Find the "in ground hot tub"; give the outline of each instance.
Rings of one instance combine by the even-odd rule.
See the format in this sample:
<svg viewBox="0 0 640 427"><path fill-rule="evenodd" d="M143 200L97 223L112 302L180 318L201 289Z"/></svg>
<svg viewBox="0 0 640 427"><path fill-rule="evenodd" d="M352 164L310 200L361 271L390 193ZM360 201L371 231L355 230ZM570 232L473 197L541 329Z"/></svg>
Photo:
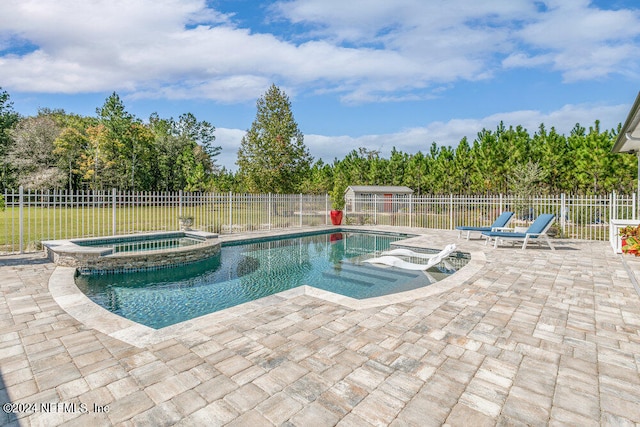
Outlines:
<svg viewBox="0 0 640 427"><path fill-rule="evenodd" d="M217 255L220 251L220 245L217 234L198 231L183 231L179 232L165 232L65 240L44 241L43 246L48 258L57 264L76 268L80 274L101 274L152 270L173 267L199 261Z"/></svg>

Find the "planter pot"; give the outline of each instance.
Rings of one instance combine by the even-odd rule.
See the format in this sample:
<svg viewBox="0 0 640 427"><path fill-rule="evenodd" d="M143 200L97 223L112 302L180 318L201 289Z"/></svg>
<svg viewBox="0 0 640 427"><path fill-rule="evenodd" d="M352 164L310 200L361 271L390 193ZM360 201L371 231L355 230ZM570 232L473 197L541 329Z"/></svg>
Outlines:
<svg viewBox="0 0 640 427"><path fill-rule="evenodd" d="M180 230L185 231L191 231L191 228L193 224L193 219L191 218L182 218L180 219L179 220Z"/></svg>
<svg viewBox="0 0 640 427"><path fill-rule="evenodd" d="M331 210L330 215L331 221L333 225L340 225L342 221L343 215L343 211L339 210Z"/></svg>

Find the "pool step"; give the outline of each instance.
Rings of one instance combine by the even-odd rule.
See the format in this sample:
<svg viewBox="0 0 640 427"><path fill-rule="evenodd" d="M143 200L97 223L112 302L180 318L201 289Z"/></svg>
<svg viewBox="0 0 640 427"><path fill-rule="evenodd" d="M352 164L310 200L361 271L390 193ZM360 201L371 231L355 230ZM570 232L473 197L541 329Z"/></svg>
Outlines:
<svg viewBox="0 0 640 427"><path fill-rule="evenodd" d="M382 272L398 276L413 278L419 277L420 275L419 273L408 271L401 270L397 268L391 267L382 267L367 263L362 263L364 264L358 266L359 268L366 269L382 273Z"/></svg>
<svg viewBox="0 0 640 427"><path fill-rule="evenodd" d="M366 281L347 277L343 275L334 274L334 273L323 272L321 276L332 279L336 279L342 281L351 283L363 286L370 287L374 285L375 284L368 281Z"/></svg>
<svg viewBox="0 0 640 427"><path fill-rule="evenodd" d="M342 263L340 268L342 272L344 272L356 275L360 277L367 277L379 280L388 281L395 281L399 279L402 275L390 274L388 273L394 273L391 271L385 271L366 269L361 266L350 264L346 264ZM411 277L415 277L413 274Z"/></svg>
<svg viewBox="0 0 640 427"><path fill-rule="evenodd" d="M341 262L339 270L335 269L321 274L325 277L369 287L382 283L393 283L399 280L415 279L421 276L421 273L401 271L396 269L376 267L376 266L365 264L363 265ZM369 278L372 280L365 280Z"/></svg>

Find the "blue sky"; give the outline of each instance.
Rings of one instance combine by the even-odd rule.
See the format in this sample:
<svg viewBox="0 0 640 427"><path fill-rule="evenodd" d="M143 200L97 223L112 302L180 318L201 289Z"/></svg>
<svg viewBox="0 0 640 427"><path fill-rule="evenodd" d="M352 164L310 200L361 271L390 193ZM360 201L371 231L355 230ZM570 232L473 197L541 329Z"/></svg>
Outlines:
<svg viewBox="0 0 640 427"><path fill-rule="evenodd" d="M40 107L62 108L69 112L92 116L110 93L118 92L129 111L145 121L153 111L166 118L190 112L216 126L217 144L224 147L217 163L233 170L240 141L256 115L255 102L273 82L289 95L294 115L312 155L329 162L359 147L380 150L385 157L393 147L406 152L427 151L432 142L454 146L466 135L471 142L482 128L494 129L501 120L507 125L522 125L533 134L541 122L567 135L577 122L588 128L598 118L605 129L624 121L640 86L640 4L635 0L555 0L551 1L499 0L370 0L366 1L318 0L261 1L235 0L3 0L0 4L0 86L10 94L16 110L23 115L34 115Z"/></svg>

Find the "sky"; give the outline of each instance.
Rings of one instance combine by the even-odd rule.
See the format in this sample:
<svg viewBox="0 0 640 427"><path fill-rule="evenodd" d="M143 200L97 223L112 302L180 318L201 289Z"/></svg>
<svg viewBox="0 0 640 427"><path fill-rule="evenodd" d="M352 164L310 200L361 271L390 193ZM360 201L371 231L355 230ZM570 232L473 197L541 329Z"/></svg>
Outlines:
<svg viewBox="0 0 640 427"><path fill-rule="evenodd" d="M15 110L24 116L35 115L39 108L59 109L91 117L113 91L119 94L128 112L145 121L155 112L165 119L189 112L215 126L216 144L223 148L216 163L234 171L240 141L256 116L256 102L273 82L286 93L311 156L329 163L360 147L378 151L387 158L392 148L409 153L426 152L432 144L456 146L465 135L472 142L482 129L494 130L502 120L506 126L523 125L532 135L541 124L568 135L577 122L588 129L598 119L605 130L624 122L640 87L640 3L636 0L392 0L289 0L285 1L211 0L1 0L0 5L0 87L9 93Z"/></svg>

